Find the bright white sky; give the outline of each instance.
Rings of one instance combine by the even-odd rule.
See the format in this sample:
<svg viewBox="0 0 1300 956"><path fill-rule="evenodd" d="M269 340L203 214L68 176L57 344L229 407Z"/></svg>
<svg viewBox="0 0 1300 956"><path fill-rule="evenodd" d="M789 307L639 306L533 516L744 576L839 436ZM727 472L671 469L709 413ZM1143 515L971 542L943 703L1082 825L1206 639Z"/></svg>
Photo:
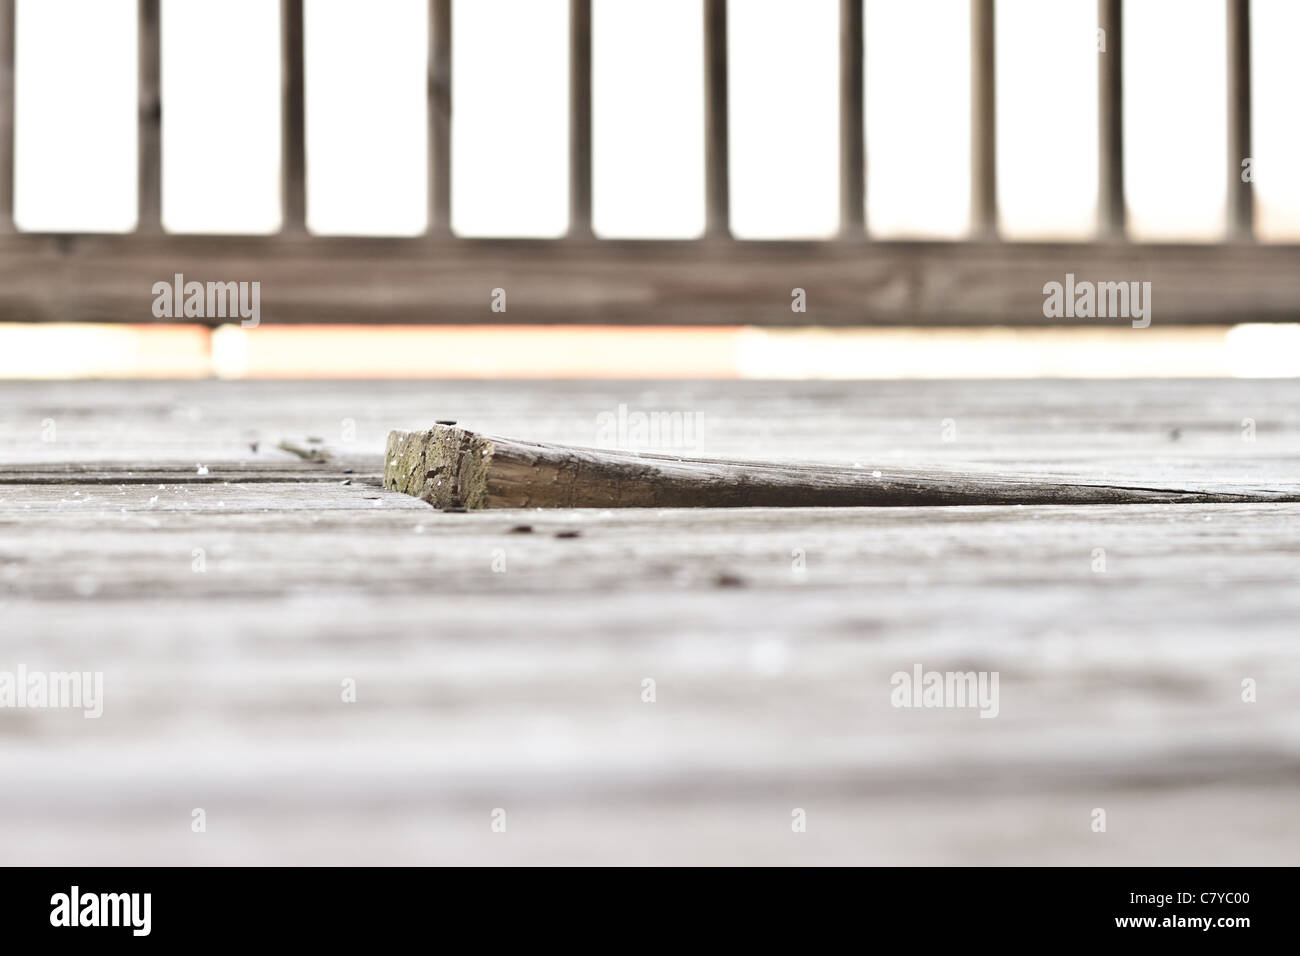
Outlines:
<svg viewBox="0 0 1300 956"><path fill-rule="evenodd" d="M309 226L321 233L415 234L425 228L425 0L306 0ZM135 219L136 0L18 0L16 213L21 229L129 231ZM163 0L164 222L175 231L269 232L278 225L278 2L274 0ZM567 225L567 0L460 0L455 7L454 229L465 235L559 235ZM703 225L701 0L594 0L595 221L601 236L697 236ZM732 220L741 237L814 237L837 230L837 0L731 0ZM866 0L868 207L872 231L881 236L961 236L969 200L968 0ZM1132 227L1141 239L1214 239L1222 228L1225 191L1224 0L1128 0L1126 6L1127 178ZM1095 0L998 0L999 185L1005 234L1023 238L1086 237L1092 228L1097 162ZM1300 10L1296 0L1254 0L1255 153L1260 232L1267 238L1300 239L1300 58L1294 55Z"/></svg>

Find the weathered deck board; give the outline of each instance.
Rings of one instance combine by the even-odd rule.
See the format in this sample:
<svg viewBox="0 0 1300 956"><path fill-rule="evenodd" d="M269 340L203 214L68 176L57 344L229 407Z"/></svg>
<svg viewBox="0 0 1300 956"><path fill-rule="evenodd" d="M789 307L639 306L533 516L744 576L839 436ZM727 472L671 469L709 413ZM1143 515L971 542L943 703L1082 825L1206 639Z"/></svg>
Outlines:
<svg viewBox="0 0 1300 956"><path fill-rule="evenodd" d="M484 435L455 425L436 425L422 432L390 432L385 453L383 488L400 491L439 508L526 508L876 507L976 505L1300 502L1300 483L1214 483L1180 480L1140 485L1001 471L916 469L875 462L839 465L705 458L676 453L651 453L589 448Z"/></svg>
<svg viewBox="0 0 1300 956"><path fill-rule="evenodd" d="M0 619L0 666L105 671L105 715L0 709L0 862L504 862L1287 863L1300 853L1300 504L443 512L376 486L385 429L474 411L485 427L591 444L594 414L618 406L699 409L711 423L701 453L835 460L836 447L889 452L944 468L982 463L1164 480L1172 473L1239 483L1293 481L1300 456L1299 390L1293 382L969 384L566 383L96 383L0 386ZM889 675L920 662L926 669L997 670L1001 676L1000 716L891 708ZM313 466L273 446L320 436L336 458ZM1089 831L1091 808L1107 808L1108 833ZM207 810L208 833L190 833L191 808ZM793 807L808 810L808 833L790 832ZM356 420L356 442L337 441L340 418ZM508 833L489 831L494 807L508 810ZM1244 677L1258 680L1258 703L1240 702ZM1256 442L1240 441L1241 416L1257 419ZM340 702L340 680L357 680L357 703ZM956 442L939 440L942 418L957 418ZM57 441L40 442L42 418L56 419ZM645 677L657 681L656 703L640 701Z"/></svg>
<svg viewBox="0 0 1300 956"><path fill-rule="evenodd" d="M373 455L377 471L388 431L421 429L441 418L478 430L564 444L600 445L600 416L616 416L618 408L698 414L701 428L684 450L699 455L841 462L883 458L915 466L1012 463L1030 470L1107 474L1117 478L1206 472L1221 480L1296 480L1295 462L1300 455L1300 389L1294 380L1229 380L1107 381L836 382L526 382L152 382L0 383L0 464L167 461L296 463L294 457L274 447L280 439L317 437L336 454ZM45 420L56 422L56 441L41 441ZM1255 422L1255 442L1242 441L1246 418Z"/></svg>

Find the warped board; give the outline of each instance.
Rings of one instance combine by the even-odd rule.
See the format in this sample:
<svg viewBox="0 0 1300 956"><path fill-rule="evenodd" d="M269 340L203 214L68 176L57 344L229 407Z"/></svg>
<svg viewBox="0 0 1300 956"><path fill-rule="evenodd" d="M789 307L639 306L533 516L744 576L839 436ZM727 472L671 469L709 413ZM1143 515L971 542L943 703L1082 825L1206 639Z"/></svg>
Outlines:
<svg viewBox="0 0 1300 956"><path fill-rule="evenodd" d="M441 509L529 508L861 507L971 505L1298 502L1300 493L1259 483L1253 485L1175 481L1159 485L1132 485L995 471L926 470L856 463L846 466L693 457L679 453L647 453L597 449L484 435L452 424L437 424L422 432L392 431L386 443L383 488L403 492Z"/></svg>
<svg viewBox="0 0 1300 956"><path fill-rule="evenodd" d="M446 419L545 441L597 445L599 416L619 406L697 411L708 425L691 454L1065 475L1091 480L1295 489L1300 459L1300 388L1289 382L702 383L7 383L0 386L0 669L103 671L105 713L0 709L0 863L474 862L805 863L1294 863L1300 847L1300 504L1282 502L791 509L498 510L449 514L380 487L386 431ZM891 674L923 668L1000 673L999 715L892 707ZM1107 832L1091 832L1093 808L1107 810ZM192 809L205 809L207 832L191 833ZM807 812L807 833L791 832L794 809ZM1241 701L1242 680L1256 681L1257 702ZM491 832L496 808L506 810L507 832ZM356 681L356 702L342 702L342 681ZM1254 441L1242 441L1242 418L1254 419Z"/></svg>

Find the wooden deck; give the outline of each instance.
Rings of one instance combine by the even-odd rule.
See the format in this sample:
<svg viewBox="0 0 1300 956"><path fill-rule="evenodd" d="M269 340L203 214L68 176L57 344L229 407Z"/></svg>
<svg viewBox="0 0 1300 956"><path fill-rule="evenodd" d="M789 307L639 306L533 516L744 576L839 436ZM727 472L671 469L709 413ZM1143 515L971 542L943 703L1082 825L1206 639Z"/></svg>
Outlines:
<svg viewBox="0 0 1300 956"><path fill-rule="evenodd" d="M201 382L0 384L0 670L103 671L104 717L87 721L78 711L0 710L0 863L1296 863L1300 837L1300 504L1286 502L792 509L442 512L379 486L386 434L449 419L487 433L578 445L597 443L599 415L619 409L698 413L703 427L689 454L1062 477L1128 486L1300 491L1300 382L1260 381L1043 382ZM923 668L1000 673L1000 714L892 708L890 674ZM791 832L792 809L807 811L807 833ZM1107 832L1091 832L1093 808L1106 809ZM356 680L357 702L341 702L341 681ZM191 832L192 809L205 809L207 832ZM507 832L491 832L493 809L506 810ZM1257 703L1241 702L1245 678L1257 681ZM642 702L643 679L655 680L656 702Z"/></svg>

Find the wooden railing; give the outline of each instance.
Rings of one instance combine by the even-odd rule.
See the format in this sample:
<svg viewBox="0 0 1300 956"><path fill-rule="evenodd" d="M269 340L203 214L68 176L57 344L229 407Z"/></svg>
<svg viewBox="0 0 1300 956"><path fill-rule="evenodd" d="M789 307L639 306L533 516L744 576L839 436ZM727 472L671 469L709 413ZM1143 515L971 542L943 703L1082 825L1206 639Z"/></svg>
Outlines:
<svg viewBox="0 0 1300 956"><path fill-rule="evenodd" d="M1229 123L1227 236L1218 244L1135 243L1127 240L1123 168L1122 0L1098 0L1098 26L1106 31L1108 52L1099 58L1099 236L1092 242L1005 242L999 240L996 164L994 0L971 0L971 239L963 241L872 241L864 208L867 169L863 117L863 0L841 0L840 140L841 233L828 241L744 241L731 238L728 172L727 0L703 0L706 230L699 240L600 240L592 232L591 0L570 0L570 230L556 240L460 238L451 233L452 1L430 0L428 76L429 230L422 238L315 237L306 229L303 42L303 0L282 0L282 230L274 236L166 235L161 226L161 125L159 0L139 0L139 223L135 233L106 235L18 233L13 229L13 0L0 0L0 321L83 320L151 322L151 284L179 273L200 281L260 280L265 322L762 324L766 325L979 324L1039 325L1059 321L1043 317L1043 284L1069 272L1100 280L1150 280L1157 299L1156 324L1300 320L1300 245L1254 243L1252 186L1241 179L1239 161L1251 155L1250 0L1227 0ZM508 289L509 311L490 311L491 289ZM790 312L793 287L807 290L807 313Z"/></svg>

